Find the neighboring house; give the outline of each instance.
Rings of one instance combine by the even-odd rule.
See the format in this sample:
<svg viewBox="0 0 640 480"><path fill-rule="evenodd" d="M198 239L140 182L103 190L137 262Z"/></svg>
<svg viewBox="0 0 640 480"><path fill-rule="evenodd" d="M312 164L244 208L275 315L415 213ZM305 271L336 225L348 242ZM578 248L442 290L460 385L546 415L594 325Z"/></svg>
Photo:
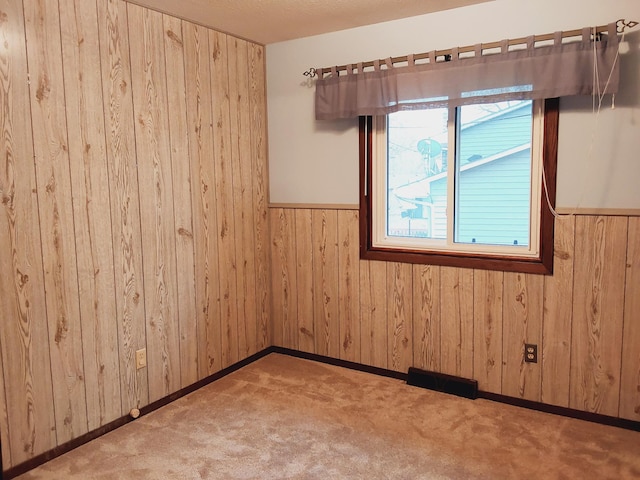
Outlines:
<svg viewBox="0 0 640 480"><path fill-rule="evenodd" d="M458 196L457 242L528 245L529 237L529 206L531 109L530 103L522 102L508 108L479 118L462 126L460 140L460 170ZM429 236L433 238L446 238L447 161L446 156L448 148L444 145L442 151L445 156L441 161L443 172L395 188L391 193L411 206L401 215L415 220L412 236Z"/></svg>

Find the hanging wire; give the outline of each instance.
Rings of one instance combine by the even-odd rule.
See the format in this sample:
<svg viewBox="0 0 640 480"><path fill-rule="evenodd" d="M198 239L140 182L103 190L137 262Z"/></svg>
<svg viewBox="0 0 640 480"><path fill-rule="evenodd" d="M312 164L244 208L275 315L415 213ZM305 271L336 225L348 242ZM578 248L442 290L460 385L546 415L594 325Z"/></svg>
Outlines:
<svg viewBox="0 0 640 480"><path fill-rule="evenodd" d="M595 118L593 129L593 134L589 136L590 140L586 159L587 162L593 158L594 149L600 132L599 126L602 103L613 74L616 64L619 60L620 50L616 52L612 66L603 89L600 88L598 65L597 58L596 45L593 41L594 81L594 90L592 94L592 113ZM584 188L579 200L570 213L558 213L556 209L552 206L548 191L546 175L543 162L542 168L543 186L548 208L555 218L570 216L575 215L580 207L584 196ZM625 41L625 28L632 28L638 25L638 22L632 21L627 22L623 20L618 20L617 25L617 32L621 34L620 44ZM611 108L615 109L615 94L612 94L612 104ZM596 33L594 28L594 35Z"/></svg>

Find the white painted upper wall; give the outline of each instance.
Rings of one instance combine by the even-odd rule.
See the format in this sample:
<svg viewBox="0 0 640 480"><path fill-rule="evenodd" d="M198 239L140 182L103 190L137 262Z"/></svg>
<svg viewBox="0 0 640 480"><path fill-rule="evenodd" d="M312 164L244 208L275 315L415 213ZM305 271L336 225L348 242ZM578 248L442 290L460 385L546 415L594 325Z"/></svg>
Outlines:
<svg viewBox="0 0 640 480"><path fill-rule="evenodd" d="M488 3L322 35L267 45L267 85L269 148L270 202L275 203L358 204L358 119L342 121L316 121L314 117L314 88L302 74L310 67L322 67L494 41L610 23L620 18L640 21L640 0L497 0ZM640 25L626 35L629 52L620 55L621 87L612 110L610 97L605 98L600 115L593 114L592 97L569 97L561 100L558 170L557 206L561 208L640 208Z"/></svg>

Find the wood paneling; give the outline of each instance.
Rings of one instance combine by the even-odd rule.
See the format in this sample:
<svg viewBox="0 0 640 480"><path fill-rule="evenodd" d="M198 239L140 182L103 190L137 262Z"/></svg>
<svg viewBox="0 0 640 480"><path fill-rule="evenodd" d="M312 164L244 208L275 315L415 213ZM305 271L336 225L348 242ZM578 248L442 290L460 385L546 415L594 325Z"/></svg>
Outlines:
<svg viewBox="0 0 640 480"><path fill-rule="evenodd" d="M545 277L544 284L544 312L542 332L544 343L542 350L538 351L542 365L541 402L564 407L569 407L569 399L571 348L573 281L575 238L575 216L559 217L555 221L554 275Z"/></svg>
<svg viewBox="0 0 640 480"><path fill-rule="evenodd" d="M29 86L27 82L27 62L22 3L15 0L1 0L0 7L4 21L0 30L0 105L2 113L0 124L2 155L0 161L0 260L0 314L2 321L0 332L0 343L3 373L2 401L5 412L0 415L2 442L2 456L4 469L50 449L56 445L55 416L52 408L53 398L43 271L42 251L38 218L37 192L29 100Z"/></svg>
<svg viewBox="0 0 640 480"><path fill-rule="evenodd" d="M236 362L239 358L237 288L236 277L237 269L235 243L241 240L236 238L236 233L233 203L233 170L231 145L230 107L227 35L212 31L209 34L212 86L212 103L214 134L214 152L213 159L216 171L215 192L218 226L219 277L221 308L222 353L222 366L226 367Z"/></svg>
<svg viewBox="0 0 640 480"><path fill-rule="evenodd" d="M440 289L434 293L440 300L441 364L442 373L469 378L474 378L474 317L473 270L448 267L441 267L440 280Z"/></svg>
<svg viewBox="0 0 640 480"><path fill-rule="evenodd" d="M180 375L180 384L183 388L198 380L198 327L196 313L194 246L190 168L188 160L189 156L189 137L187 131L187 112L184 43L182 29L182 22L174 17L163 15L164 44L167 88L167 106L169 125L172 187L174 194L172 198L174 217L174 230L172 234L175 244L177 303L177 314L179 337Z"/></svg>
<svg viewBox="0 0 640 480"><path fill-rule="evenodd" d="M135 129L143 252L143 265L146 320L146 342L148 365L149 401L155 401L180 388L179 325L179 316L177 300L175 227L173 203L172 168L170 151L168 97L165 68L163 15L132 4L127 4L129 26Z"/></svg>
<svg viewBox="0 0 640 480"><path fill-rule="evenodd" d="M149 400L147 368L136 370L135 351L146 346L145 305L142 259L142 241L138 192L137 159L135 149L134 120L126 4L118 0L97 1L99 35L107 152L109 175L116 297L116 318L118 333L122 412L128 412L132 408L147 404Z"/></svg>
<svg viewBox="0 0 640 480"><path fill-rule="evenodd" d="M297 304L296 257L290 253L295 250L295 212L291 210L272 210L270 221L273 243L271 255L272 263L271 268L272 276L271 280L274 292L278 297L274 298L273 321L278 326L274 328L273 341L275 345L282 346L287 345L291 348L298 348L298 317Z"/></svg>
<svg viewBox="0 0 640 480"><path fill-rule="evenodd" d="M576 233L574 273L573 317L572 333L570 407L614 416L618 415L624 306L626 253L628 219L624 217L577 217L576 222Z"/></svg>
<svg viewBox="0 0 640 480"><path fill-rule="evenodd" d="M425 370L436 371L441 370L441 320L439 296L440 288L440 267L427 265L413 265L413 338L420 340L414 349L412 366Z"/></svg>
<svg viewBox="0 0 640 480"><path fill-rule="evenodd" d="M360 334L359 301L359 246L358 213L353 211L338 211L338 254L339 258L338 275L340 342L340 358L348 361L360 362L360 353L361 341Z"/></svg>
<svg viewBox="0 0 640 480"><path fill-rule="evenodd" d="M295 222L295 250L289 250L289 254L295 254L296 262L297 304L297 341L299 349L306 352L315 352L314 297L320 294L315 292L313 280L314 265L313 252L314 248L312 226L312 214L310 209L294 210ZM278 337L277 328L278 317L273 315L274 341ZM274 297L273 303L275 309L277 301ZM274 225L270 225L271 231L274 232Z"/></svg>
<svg viewBox="0 0 640 480"><path fill-rule="evenodd" d="M210 375L222 368L220 309L220 292L218 274L217 220L215 204L215 170L213 162L213 131L209 43L208 30L188 22L183 22L183 36L185 68L187 131L189 142L194 247L195 261L195 285L196 317L198 340L199 377Z"/></svg>
<svg viewBox="0 0 640 480"><path fill-rule="evenodd" d="M361 358L362 363L382 368L388 368L387 348L388 350L387 335L388 312L387 307L387 263L376 261L360 261L360 308L361 330Z"/></svg>
<svg viewBox="0 0 640 480"><path fill-rule="evenodd" d="M640 421L640 240L640 217L629 218L627 249L625 295L622 359L621 391L620 398L620 416Z"/></svg>
<svg viewBox="0 0 640 480"><path fill-rule="evenodd" d="M119 0L0 0L0 102L3 152L0 177L0 245L0 289L0 428L3 468L10 468L57 446L195 382L271 344L271 302L267 192L264 48ZM146 347L148 367L136 369L135 351ZM294 275L297 269L295 256L290 260Z"/></svg>
<svg viewBox="0 0 640 480"><path fill-rule="evenodd" d="M344 234L350 222L356 227L358 215L348 216L348 210L289 208L271 208L274 267L280 269L296 258L298 327L309 335L299 334L297 348L337 357L327 351L327 340L339 333L341 341L352 326L352 302L338 302L338 325L326 319L326 308L322 303L328 291L341 293L351 278L357 281L361 363L405 372L411 366L478 380L480 389L494 393L636 420L640 417L640 398L637 393L640 382L640 334L637 298L640 259L637 246L640 224L636 217L559 217L555 225L555 273L548 276L358 260L357 277L346 275L343 264ZM295 341L287 345L283 323L276 320L283 308L279 303L296 292L283 296L281 274L274 271L274 334L285 347L295 348ZM325 267L330 255L322 255L333 238L334 213L338 215L338 269ZM538 344L538 363L524 363L524 343ZM295 228L283 228L283 222L295 216ZM323 341L302 343L314 334L321 335ZM313 315L315 330L307 330L308 316ZM317 307L313 311L305 302L312 302ZM292 236L285 244L281 239Z"/></svg>
<svg viewBox="0 0 640 480"><path fill-rule="evenodd" d="M64 380L53 382L56 441L63 443L87 432L86 388L83 360L82 328L80 317L74 222L68 137L66 117L58 2L54 1L24 2L27 52L30 79L30 103L32 115L34 153L35 159L41 239L51 362L51 377Z"/></svg>
<svg viewBox="0 0 640 480"><path fill-rule="evenodd" d="M257 330L256 347L259 351L271 345L272 326L271 321L271 289L268 281L270 277L269 253L270 237L269 239L267 176L266 105L265 50L263 46L251 43L249 47L248 59L249 67L249 86L250 130L241 132L242 135L249 135L251 139L251 157L253 161L253 182L251 186L253 197L254 223L253 228L256 253L255 257L256 275L256 300Z"/></svg>
<svg viewBox="0 0 640 480"><path fill-rule="evenodd" d="M0 440L5 439L5 444L4 448L1 448L0 455L0 464L5 465L11 464L11 450L8 426L8 419L6 399L6 393L4 377L4 370L2 356L0 356Z"/></svg>
<svg viewBox="0 0 640 480"><path fill-rule="evenodd" d="M311 214L314 243L313 254L313 288L314 292L313 301L315 353L332 357L339 358L340 354L340 341L338 287L338 280L337 211L314 210Z"/></svg>
<svg viewBox="0 0 640 480"><path fill-rule="evenodd" d="M478 380L478 388L482 390L497 392L501 390L502 380L502 361L503 351L502 346L503 322L503 273L494 271L474 270L474 378Z"/></svg>
<svg viewBox="0 0 640 480"><path fill-rule="evenodd" d="M66 117L69 131L74 133L69 135L69 153L75 227L75 241L77 253L78 287L84 356L88 427L90 431L122 415L118 353L118 330L115 322L116 314L109 180L106 151L100 58L96 4L79 0L60 0L60 22L65 83Z"/></svg>
<svg viewBox="0 0 640 480"><path fill-rule="evenodd" d="M411 343L413 323L412 300L413 296L412 273L412 266L408 264L396 263L389 263L387 269L387 311L388 317L387 348L387 364L389 369L400 371L406 371L413 361L413 341Z"/></svg>
<svg viewBox="0 0 640 480"><path fill-rule="evenodd" d="M524 358L524 343L537 344L541 353L544 347L542 335L544 277L539 275L505 272L504 277L503 306L503 352L502 393L511 396L540 402L541 394L541 362L535 363L525 363Z"/></svg>
<svg viewBox="0 0 640 480"><path fill-rule="evenodd" d="M243 40L229 37L229 51L234 53L229 58L229 86L231 141L231 162L234 168L233 177L233 200L236 234L236 245L238 312L238 346L240 359L251 355L257 351L257 335L256 320L257 316L256 291L256 279L253 192L252 183L254 176L254 167L251 155L251 136L244 133L251 131L248 53L248 43Z"/></svg>

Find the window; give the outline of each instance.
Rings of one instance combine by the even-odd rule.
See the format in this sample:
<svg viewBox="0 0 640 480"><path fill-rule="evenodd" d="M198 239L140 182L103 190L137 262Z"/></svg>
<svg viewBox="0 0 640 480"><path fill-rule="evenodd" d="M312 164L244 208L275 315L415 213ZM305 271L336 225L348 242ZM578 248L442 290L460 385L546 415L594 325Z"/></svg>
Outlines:
<svg viewBox="0 0 640 480"><path fill-rule="evenodd" d="M551 273L553 258L553 218L547 202L554 202L557 140L558 100L517 101L404 111L376 117L361 117L360 128L361 186L361 254L362 258L534 273Z"/></svg>

